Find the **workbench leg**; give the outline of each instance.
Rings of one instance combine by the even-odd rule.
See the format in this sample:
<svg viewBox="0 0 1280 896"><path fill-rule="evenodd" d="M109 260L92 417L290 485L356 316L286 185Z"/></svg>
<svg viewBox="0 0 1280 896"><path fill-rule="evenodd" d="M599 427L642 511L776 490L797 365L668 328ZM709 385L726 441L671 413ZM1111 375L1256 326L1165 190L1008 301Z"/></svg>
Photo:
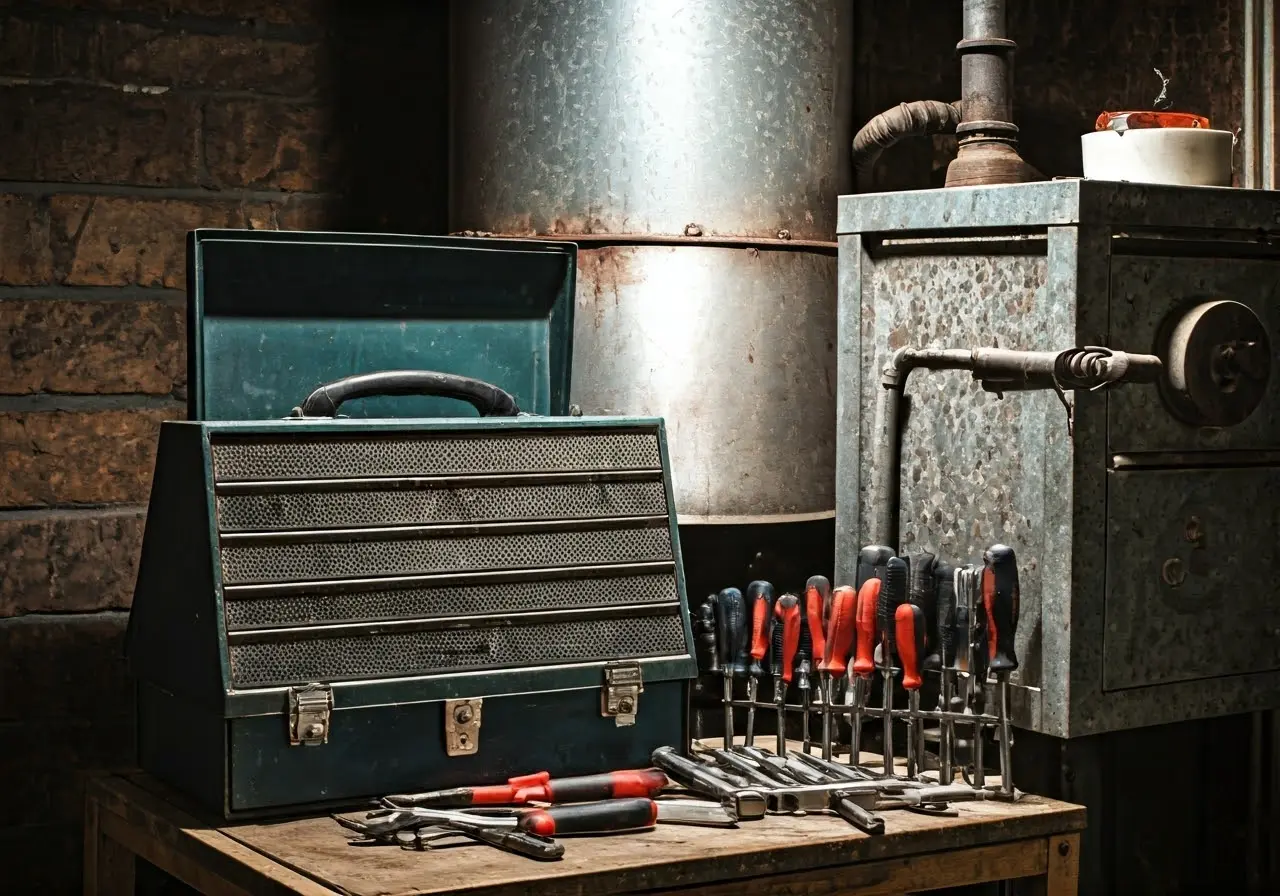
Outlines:
<svg viewBox="0 0 1280 896"><path fill-rule="evenodd" d="M1029 889L1034 896L1078 896L1079 884L1080 837L1078 833L1051 836L1047 841L1048 857L1046 874L1041 877L1034 878Z"/></svg>
<svg viewBox="0 0 1280 896"><path fill-rule="evenodd" d="M103 833L99 821L102 810L96 800L89 796L86 806L83 865L84 896L135 896L135 855L118 842Z"/></svg>

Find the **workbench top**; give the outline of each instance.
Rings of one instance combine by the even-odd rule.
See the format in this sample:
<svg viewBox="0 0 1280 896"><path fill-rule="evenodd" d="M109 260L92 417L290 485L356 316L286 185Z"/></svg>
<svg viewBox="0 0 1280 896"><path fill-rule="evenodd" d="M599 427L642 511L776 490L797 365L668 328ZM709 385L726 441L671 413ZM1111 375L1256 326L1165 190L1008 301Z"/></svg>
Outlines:
<svg viewBox="0 0 1280 896"><path fill-rule="evenodd" d="M329 816L260 824L204 822L182 807L180 800L143 775L98 778L90 787L86 833L86 893L126 892L117 879L126 873L132 887L132 864L119 853L138 854L205 893L300 893L312 896L426 896L445 893L472 896L511 896L528 893L550 896L664 891L682 887L689 896L756 896L767 893L895 893L1003 879L1040 876L1047 894L1075 893L1080 831L1085 825L1084 807L1027 795L1017 803L979 802L955 804L957 817L935 817L899 810L885 812L886 834L868 837L834 815L772 816L728 830L663 824L648 832L566 839L563 860L541 863L478 844L418 853L392 846L350 846L346 832Z"/></svg>

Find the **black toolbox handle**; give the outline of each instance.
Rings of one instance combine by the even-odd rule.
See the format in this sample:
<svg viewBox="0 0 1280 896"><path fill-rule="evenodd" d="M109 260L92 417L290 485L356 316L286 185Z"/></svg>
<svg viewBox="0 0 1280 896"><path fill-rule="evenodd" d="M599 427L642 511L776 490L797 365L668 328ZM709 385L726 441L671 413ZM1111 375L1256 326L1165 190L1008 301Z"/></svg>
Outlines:
<svg viewBox="0 0 1280 896"><path fill-rule="evenodd" d="M516 416L521 413L513 396L497 386L472 378L426 370L400 370L376 372L351 376L318 387L291 413L291 417L335 417L341 404L347 401L383 395L416 395L454 398L471 403L481 416Z"/></svg>

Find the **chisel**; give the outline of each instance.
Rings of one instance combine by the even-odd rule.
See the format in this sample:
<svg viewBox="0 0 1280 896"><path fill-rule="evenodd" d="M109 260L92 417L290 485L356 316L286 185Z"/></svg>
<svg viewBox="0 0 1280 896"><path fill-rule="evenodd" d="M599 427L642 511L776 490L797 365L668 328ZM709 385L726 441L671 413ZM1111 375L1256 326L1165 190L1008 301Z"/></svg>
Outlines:
<svg viewBox="0 0 1280 896"><path fill-rule="evenodd" d="M919 606L909 602L900 604L895 611L895 643L902 670L902 684L908 694L909 702L907 734L907 776L912 779L923 770L924 764L922 752L923 742L922 732L918 727L920 706L919 693L923 683L922 674L922 662L925 652L925 619L923 611Z"/></svg>
<svg viewBox="0 0 1280 896"><path fill-rule="evenodd" d="M751 661L748 670L748 702L745 744L750 746L754 740L755 705L757 698L760 678L769 672L762 664L770 650L773 619L774 588L768 581L753 581L747 586L746 599L751 628L750 657Z"/></svg>
<svg viewBox="0 0 1280 896"><path fill-rule="evenodd" d="M1019 666L1015 643L1020 601L1019 578L1015 553L1011 547L997 544L988 549L984 556L982 591L986 619L989 668L996 675L999 691L1000 757L1003 793L1013 795L1011 756L1011 729L1009 717L1009 676Z"/></svg>
<svg viewBox="0 0 1280 896"><path fill-rule="evenodd" d="M832 712L835 706L835 685L843 679L847 671L849 654L853 645L855 631L856 595L852 587L840 586L833 591L824 648L825 656L819 667L826 685L825 708L823 716L823 759L829 761L832 756Z"/></svg>
<svg viewBox="0 0 1280 896"><path fill-rule="evenodd" d="M893 724L892 714L895 647L895 621L897 608L907 600L907 564L901 557L891 557L886 564L883 584L878 605L878 620L884 693L882 702L883 728L883 768L886 775L894 775Z"/></svg>
<svg viewBox="0 0 1280 896"><path fill-rule="evenodd" d="M850 765L856 766L860 764L862 712L866 699L869 685L875 669L874 654L877 631L877 621L878 605L882 584L880 579L873 576L863 582L858 591L855 624L856 645L854 661L851 668L853 679L853 709L851 721L851 752Z"/></svg>
<svg viewBox="0 0 1280 896"><path fill-rule="evenodd" d="M744 599L740 589L730 587L721 590L716 598L717 646L720 666L723 677L723 695L725 719L724 743L726 747L732 745L734 737L733 686L734 678L743 676L746 672L745 660L747 627Z"/></svg>
<svg viewBox="0 0 1280 896"><path fill-rule="evenodd" d="M777 731L776 754L784 758L787 754L785 732L785 700L788 686L792 679L801 633L801 622L798 598L792 594L784 594L778 600L774 608L775 622L773 637L773 655L774 695L777 717Z"/></svg>
<svg viewBox="0 0 1280 896"><path fill-rule="evenodd" d="M826 680L821 671L825 657L825 610L831 594L830 582L823 576L813 576L806 583L803 606L803 626L808 635L808 658L811 664L809 674L818 673L817 699L823 706L824 719L829 715L826 703ZM806 707L802 733L804 752L809 752L811 744L809 733L809 711ZM807 673L800 684L807 697L811 693Z"/></svg>

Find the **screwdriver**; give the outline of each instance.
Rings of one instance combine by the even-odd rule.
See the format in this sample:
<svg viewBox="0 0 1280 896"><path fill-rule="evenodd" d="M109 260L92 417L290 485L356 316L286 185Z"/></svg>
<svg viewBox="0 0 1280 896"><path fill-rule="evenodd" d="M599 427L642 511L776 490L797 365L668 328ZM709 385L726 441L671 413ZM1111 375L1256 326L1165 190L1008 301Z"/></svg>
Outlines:
<svg viewBox="0 0 1280 896"><path fill-rule="evenodd" d="M658 805L650 798L628 798L541 809L522 815L517 825L518 830L549 838L561 835L626 831L653 827L658 821Z"/></svg>
<svg viewBox="0 0 1280 896"><path fill-rule="evenodd" d="M754 740L755 704L758 695L759 679L768 673L762 663L769 653L773 620L774 588L768 581L753 581L747 587L746 598L751 624L750 665L748 671L748 704L745 744L751 746Z"/></svg>
<svg viewBox="0 0 1280 896"><path fill-rule="evenodd" d="M937 586L935 574L938 561L935 555L927 552L923 552L912 559L910 570L909 602L919 607L924 613L924 623L925 653L920 658L921 670L937 669L941 665L937 652L937 638L931 636L930 627L936 623L937 615Z"/></svg>
<svg viewBox="0 0 1280 896"><path fill-rule="evenodd" d="M894 775L894 763L892 713L895 646L894 641L896 612L898 607L907 601L907 565L903 559L895 556L887 560L880 598L877 610L883 680L883 770L886 775Z"/></svg>
<svg viewBox="0 0 1280 896"><path fill-rule="evenodd" d="M1020 596L1019 578L1015 553L1011 547L999 544L988 549L984 556L983 585L983 603L987 624L987 636L989 667L997 676L1000 704L999 717L1001 729L1000 757L1003 793L1013 795L1011 757L1011 732L1009 716L1009 677L1018 667L1015 640L1019 614Z"/></svg>
<svg viewBox="0 0 1280 896"><path fill-rule="evenodd" d="M874 650L877 632L877 610L882 584L880 579L873 576L862 583L858 592L855 618L856 652L852 667L854 691L850 764L856 766L860 764L862 710L867 694L867 686L874 672Z"/></svg>
<svg viewBox="0 0 1280 896"><path fill-rule="evenodd" d="M800 633L795 662L795 675L801 696L802 726L802 746L805 752L809 752L810 740L809 732L810 718L810 682L812 646L811 634L802 597L800 601Z"/></svg>
<svg viewBox="0 0 1280 896"><path fill-rule="evenodd" d="M787 754L785 732L785 700L788 686L791 681L801 633L801 622L798 598L793 594L787 593L779 598L774 608L775 624L773 635L773 653L774 697L777 715L777 732L776 753L783 758Z"/></svg>
<svg viewBox="0 0 1280 896"><path fill-rule="evenodd" d="M855 634L856 596L853 587L841 586L833 591L824 648L826 653L819 670L824 674L827 691L825 700L826 708L823 718L823 759L830 761L832 754L832 725L831 712L835 704L835 683L843 679L847 671L848 661Z"/></svg>
<svg viewBox="0 0 1280 896"><path fill-rule="evenodd" d="M512 778L504 785L448 789L416 794L391 795L384 799L387 804L399 807L422 806L439 808L490 805L517 805L532 802L572 803L638 797L655 798L669 782L658 768L619 771L595 775L553 778L546 772Z"/></svg>
<svg viewBox="0 0 1280 896"><path fill-rule="evenodd" d="M894 556L894 551L889 547L882 545L867 545L860 550L857 563L857 574L856 587L860 589L865 582L873 577L883 580L884 573L888 560Z"/></svg>
<svg viewBox="0 0 1280 896"><path fill-rule="evenodd" d="M919 692L923 683L922 666L925 650L925 619L923 609L912 603L902 603L895 610L895 634L896 646L903 673L902 683L909 696L907 751L908 762L907 777L914 778L923 768L923 732L918 728L920 707Z"/></svg>
<svg viewBox="0 0 1280 896"><path fill-rule="evenodd" d="M989 647L987 643L987 625L985 608L980 595L982 571L975 569L970 574L965 599L969 607L968 618L969 629L968 638L969 664L967 704L966 711L976 715L984 715L986 706L986 685L989 667ZM973 764L973 785L980 788L985 784L984 739L982 723L975 722L973 726L972 756Z"/></svg>
<svg viewBox="0 0 1280 896"><path fill-rule="evenodd" d="M746 637L747 632L744 599L740 589L731 587L720 590L716 600L717 644L720 666L723 677L723 695L725 719L724 743L726 747L732 745L734 737L733 684L734 678L745 675Z"/></svg>
<svg viewBox="0 0 1280 896"><path fill-rule="evenodd" d="M817 700L824 705L824 717L827 712L825 704L825 680L820 671L825 657L825 621L824 612L831 593L830 582L823 576L813 576L806 583L803 605L803 630L807 632L807 652L810 663L809 670L800 684L806 698L810 696L809 674L819 672L819 686L817 690ZM806 753L810 750L811 740L808 733L810 720L807 700L803 724L803 748Z"/></svg>
<svg viewBox="0 0 1280 896"><path fill-rule="evenodd" d="M711 594L699 605L691 620L695 643L695 655L701 673L719 674L721 670L718 662L715 614L716 594Z"/></svg>
<svg viewBox="0 0 1280 896"><path fill-rule="evenodd" d="M948 563L938 562L934 571L936 584L937 604L938 664L940 678L939 709L944 712L951 712L955 663L955 644L954 631L956 603L956 591L955 582L957 570ZM950 784L954 781L953 752L954 726L952 720L943 720L939 726L939 749L940 783Z"/></svg>

